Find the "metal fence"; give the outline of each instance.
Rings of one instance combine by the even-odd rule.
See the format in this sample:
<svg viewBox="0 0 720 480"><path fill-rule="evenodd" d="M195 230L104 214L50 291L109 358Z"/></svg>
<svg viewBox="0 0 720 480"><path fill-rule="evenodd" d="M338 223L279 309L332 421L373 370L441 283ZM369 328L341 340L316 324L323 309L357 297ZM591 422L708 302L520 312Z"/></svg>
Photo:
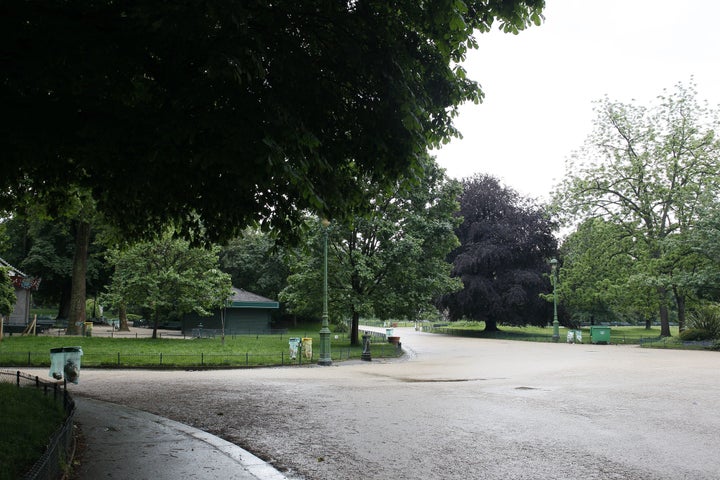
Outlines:
<svg viewBox="0 0 720 480"><path fill-rule="evenodd" d="M293 358L288 350L271 353L233 353L213 354L208 353L176 354L159 352L155 353L131 354L119 352L91 353L83 353L82 360L82 367L157 367L161 368L190 367L225 367L282 366L301 365L316 362L317 358L314 349L306 356L304 351ZM46 366L50 364L48 352L29 352L0 352L0 365L4 365L36 367ZM384 343L380 344L372 343L372 355L379 358L397 357L403 352L395 345ZM347 360L358 356L358 351L350 348L333 348L331 352L331 358L335 361Z"/></svg>
<svg viewBox="0 0 720 480"><path fill-rule="evenodd" d="M75 403L64 384L42 380L37 376L30 375L17 371L0 370L0 381L15 383L18 388L34 388L48 396L52 395L55 400L63 403L66 417L63 423L49 439L47 449L22 479L26 480L53 480L61 477L65 472L64 467L70 465L74 444L73 432L75 409Z"/></svg>

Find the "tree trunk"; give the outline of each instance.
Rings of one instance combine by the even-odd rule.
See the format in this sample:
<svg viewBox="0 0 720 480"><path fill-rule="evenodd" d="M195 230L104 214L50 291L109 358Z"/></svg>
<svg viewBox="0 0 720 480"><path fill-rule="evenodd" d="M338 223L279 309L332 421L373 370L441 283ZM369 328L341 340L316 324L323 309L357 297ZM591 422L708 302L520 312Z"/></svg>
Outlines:
<svg viewBox="0 0 720 480"><path fill-rule="evenodd" d="M496 332L500 330L497 326L497 322L494 320L490 320L486 319L485 322L485 327L484 331L487 332Z"/></svg>
<svg viewBox="0 0 720 480"><path fill-rule="evenodd" d="M127 308L124 303L119 305L118 309L119 319L119 331L131 331L128 324L127 313Z"/></svg>
<svg viewBox="0 0 720 480"><path fill-rule="evenodd" d="M670 337L669 316L667 304L667 291L665 287L659 286L657 290L660 303L660 310L659 308L661 327L661 337Z"/></svg>
<svg viewBox="0 0 720 480"><path fill-rule="evenodd" d="M87 262L90 234L90 226L89 222L83 221L76 221L75 248L73 260L72 283L70 302L70 309L68 317L68 326L66 332L69 335L77 335L81 334L83 325L86 320L86 282Z"/></svg>
<svg viewBox="0 0 720 480"><path fill-rule="evenodd" d="M360 345L359 338L359 312L353 311L352 317L351 332L351 342L350 342L352 346L356 346Z"/></svg>
<svg viewBox="0 0 720 480"><path fill-rule="evenodd" d="M646 330L650 330L652 327L652 320L650 317L646 317L645 322L645 328Z"/></svg>
<svg viewBox="0 0 720 480"><path fill-rule="evenodd" d="M677 309L678 320L679 332L683 332L685 329L685 324L686 318L685 314L686 310L685 308L686 302L685 295L679 294L676 287L673 290L675 298Z"/></svg>
<svg viewBox="0 0 720 480"><path fill-rule="evenodd" d="M72 286L72 282L70 281L68 282L63 282L63 286L61 290L58 309L57 319L61 319L65 320L69 319L70 309L70 302Z"/></svg>
<svg viewBox="0 0 720 480"><path fill-rule="evenodd" d="M153 315L154 320L153 321L153 328L152 339L157 339L157 333L159 321L160 316L158 311L155 311Z"/></svg>

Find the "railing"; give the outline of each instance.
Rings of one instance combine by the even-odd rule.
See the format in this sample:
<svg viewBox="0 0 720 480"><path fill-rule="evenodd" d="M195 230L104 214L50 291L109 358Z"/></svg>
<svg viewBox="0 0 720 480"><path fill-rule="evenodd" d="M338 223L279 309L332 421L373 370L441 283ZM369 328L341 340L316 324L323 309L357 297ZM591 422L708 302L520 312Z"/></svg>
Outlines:
<svg viewBox="0 0 720 480"><path fill-rule="evenodd" d="M56 431L49 440L47 449L22 479L27 480L53 480L61 477L64 472L63 467L70 464L74 446L73 427L74 423L75 405L73 400L66 389L58 382L52 382L41 380L38 376L34 376L15 371L0 370L0 381L13 382L20 388L35 388L42 391L45 395L51 395L58 401L62 401L66 415L64 422Z"/></svg>
<svg viewBox="0 0 720 480"><path fill-rule="evenodd" d="M284 350L273 353L230 353L214 354L201 352L192 354L156 353L130 354L119 352L91 353L84 352L82 358L82 367L116 367L120 368L145 367L171 368L178 367L233 367L301 365L317 361L314 349L309 358L299 354L293 359L288 351ZM0 352L0 365L38 367L49 366L50 360L47 352ZM388 357L398 357L401 353L396 346L386 343L372 344L373 355L379 358ZM348 348L332 348L331 353L332 359L338 361L350 359L354 356L359 359L359 354L356 349ZM377 337L384 337L384 333Z"/></svg>

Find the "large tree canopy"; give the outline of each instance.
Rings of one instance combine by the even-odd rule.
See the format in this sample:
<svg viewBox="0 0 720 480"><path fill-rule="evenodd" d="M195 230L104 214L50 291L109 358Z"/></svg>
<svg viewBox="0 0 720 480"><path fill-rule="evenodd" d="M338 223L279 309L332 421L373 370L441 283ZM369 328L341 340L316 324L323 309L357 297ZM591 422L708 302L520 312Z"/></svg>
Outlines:
<svg viewBox="0 0 720 480"><path fill-rule="evenodd" d="M695 228L701 211L714 203L720 184L720 143L715 133L720 127L719 113L696 99L695 85L678 84L674 89L658 97L658 101L650 108L605 99L599 103L595 128L584 145L574 156L568 166L568 174L554 200L558 209L575 221L593 217L600 217L618 226L618 241L625 237L633 239L638 246L633 254L641 262L642 272L636 271L637 280L654 289L656 294L656 307L660 317L662 336L669 336L669 305L671 292L681 318L689 285L685 285L683 271L690 267L684 260L686 256L681 247L685 238Z"/></svg>
<svg viewBox="0 0 720 480"><path fill-rule="evenodd" d="M548 259L556 253L557 243L553 233L554 226L545 211L509 188L502 186L496 178L488 175L477 175L463 181L463 191L460 197L460 215L463 220L456 232L461 245L448 256L453 265L452 275L462 280L463 290L442 297L441 305L446 308L452 321L464 318L486 321L486 330L496 330L498 324L523 325L529 324L544 325L549 321L547 303L539 295L550 290Z"/></svg>
<svg viewBox="0 0 720 480"><path fill-rule="evenodd" d="M457 210L458 183L448 179L432 158L427 157L424 162L424 173L419 179L405 178L389 193L369 188L367 194L375 208L372 214L366 216L356 215L348 226L332 224L326 233L321 227L315 230L316 236L310 238L309 254L301 252L292 268L292 273L281 296L291 312L308 315L319 314L322 281L320 263L322 259L319 249L323 242L322 235L327 233L329 244L329 279L330 315L335 321L351 318L351 343L359 344L359 321L361 316L385 319L415 319L438 315L433 302L436 298L459 287L458 282L450 278L450 266L444 258L458 244L453 230L459 220L453 215Z"/></svg>
<svg viewBox="0 0 720 480"><path fill-rule="evenodd" d="M480 90L459 65L468 48L477 47L473 33L490 29L496 19L503 30L515 33L531 24L540 24L544 0L484 0L419 2L415 0L303 1L108 1L7 1L0 5L0 93L4 127L0 132L4 167L0 182L0 208L11 209L26 191L58 201L68 181L91 189L101 211L130 234L152 231L169 220L184 221L184 229L216 237L226 236L254 221L280 227L293 225L307 208L330 217L341 217L363 199L359 177L385 184L414 169L427 148L456 134L451 121L460 102L480 100Z"/></svg>
<svg viewBox="0 0 720 480"><path fill-rule="evenodd" d="M161 320L178 319L189 312L195 312L202 316L210 315L210 310L224 306L231 293L231 280L229 275L220 271L218 267L219 246L210 249L192 248L187 241L173 239L171 235L167 234L152 242L137 243L123 250L115 250L110 252L108 260L115 268L110 286L102 296L102 301L120 309L133 305L151 313L153 321L153 338L157 338L157 330Z"/></svg>

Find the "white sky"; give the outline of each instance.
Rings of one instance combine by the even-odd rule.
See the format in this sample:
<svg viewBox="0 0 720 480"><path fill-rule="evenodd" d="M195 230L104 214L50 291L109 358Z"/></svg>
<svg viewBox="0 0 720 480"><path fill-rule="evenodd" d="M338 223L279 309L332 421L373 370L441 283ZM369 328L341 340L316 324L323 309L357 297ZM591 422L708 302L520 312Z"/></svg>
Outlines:
<svg viewBox="0 0 720 480"><path fill-rule="evenodd" d="M565 161L583 142L592 129L594 101L607 95L612 101L636 102L649 106L664 89L671 89L679 82L689 84L692 78L697 86L698 99L716 107L720 101L720 2L709 0L608 0L591 2L579 0L546 0L545 23L515 35L495 31L477 35L479 49L470 51L464 65L470 78L480 82L486 98L481 105L466 104L460 107L460 115L454 121L464 138L454 140L439 150L431 152L450 176L460 179L478 173L492 174L523 195L545 200L565 173Z"/></svg>

